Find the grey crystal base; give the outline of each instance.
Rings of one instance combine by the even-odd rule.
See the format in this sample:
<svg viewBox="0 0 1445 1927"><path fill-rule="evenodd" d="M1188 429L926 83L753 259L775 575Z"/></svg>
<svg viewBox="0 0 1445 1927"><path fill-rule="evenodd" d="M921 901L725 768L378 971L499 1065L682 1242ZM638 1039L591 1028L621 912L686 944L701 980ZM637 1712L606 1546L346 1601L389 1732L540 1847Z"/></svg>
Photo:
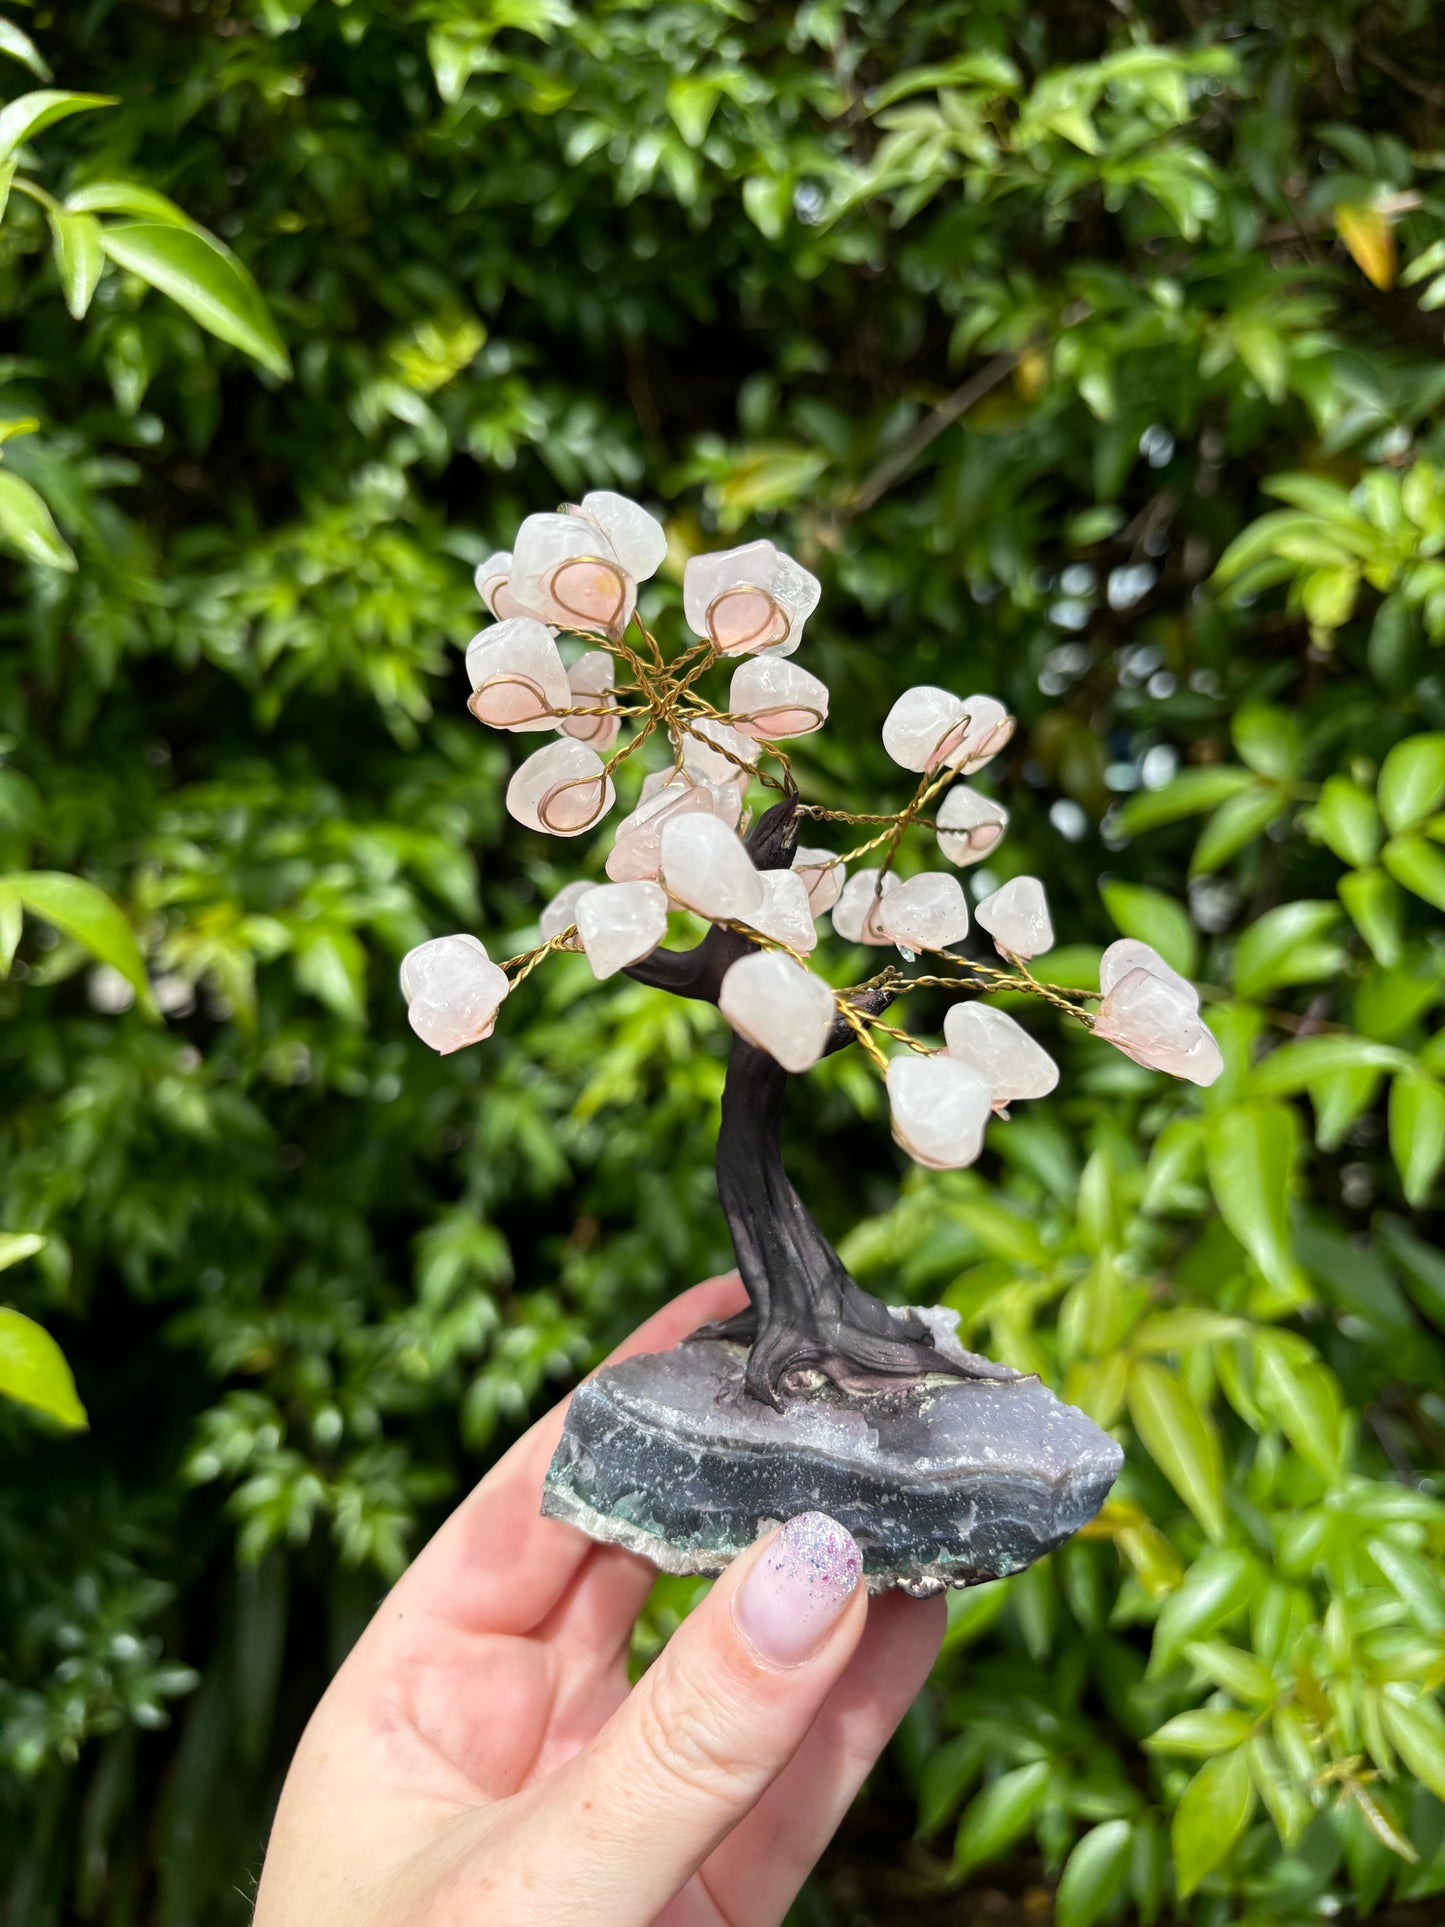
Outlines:
<svg viewBox="0 0 1445 1927"><path fill-rule="evenodd" d="M870 1592L898 1586L918 1596L1007 1576L1061 1543L1098 1512L1122 1466L1121 1448L1078 1409L1065 1405L1039 1382L961 1351L950 1311L925 1311L941 1348L991 1376L966 1381L940 1376L881 1393L845 1394L823 1382L778 1412L743 1393L744 1347L717 1341L690 1341L667 1353L639 1355L603 1371L577 1390L544 1486L542 1512L645 1557L668 1573L715 1575L771 1525L811 1509L824 1511L847 1527L862 1548Z"/></svg>

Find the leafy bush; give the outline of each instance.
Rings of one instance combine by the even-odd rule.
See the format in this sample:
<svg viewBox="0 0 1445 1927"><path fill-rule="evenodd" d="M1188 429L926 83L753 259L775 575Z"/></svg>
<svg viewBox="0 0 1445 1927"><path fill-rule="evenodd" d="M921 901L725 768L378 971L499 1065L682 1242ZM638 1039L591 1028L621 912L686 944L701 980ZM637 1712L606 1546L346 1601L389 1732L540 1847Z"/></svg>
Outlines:
<svg viewBox="0 0 1445 1927"><path fill-rule="evenodd" d="M434 1061L406 1031L393 968L421 936L464 925L527 939L560 874L542 840L499 833L505 752L460 712L473 561L546 498L617 484L666 506L675 545L767 528L825 577L811 658L841 699L807 760L814 794L894 794L877 723L909 681L997 689L1024 721L1005 784L1016 822L992 872L1041 871L1080 976L1115 933L1141 936L1205 983L1227 1076L1201 1097L1073 1035L1060 1096L1010 1125L973 1173L908 1173L884 1146L877 1083L847 1052L818 1073L795 1175L866 1284L956 1306L978 1345L1044 1374L1126 1440L1127 1470L1096 1528L1026 1576L955 1598L947 1652L879 1784L912 1790L872 1881L879 1918L934 1890L1057 1877L1060 1927L1118 1917L1296 1924L1445 1891L1444 1262L1433 1240L1444 1132L1445 551L1438 12L1421 0L1200 7L814 0L795 9L441 0L206 0L186 10L66 9L29 22L57 86L120 99L44 128L25 170L78 215L99 182L144 182L222 239L264 292L285 347L213 337L121 240L81 322L46 206L15 193L0 228L0 285L12 315L0 416L42 424L3 448L78 566L22 543L0 619L0 873L76 872L127 908L162 1022L60 923L29 920L0 998L5 1231L46 1238L4 1289L71 1357L92 1430L65 1437L6 1407L0 1510L0 1830L15 1921L239 1921L280 1768L319 1683L417 1537L516 1427L647 1309L726 1258L708 1167L723 1055L716 1021L630 984L578 997L585 963L528 981L487 1050ZM686 1599L664 1586L640 1652ZM650 613L675 621L675 570Z"/></svg>

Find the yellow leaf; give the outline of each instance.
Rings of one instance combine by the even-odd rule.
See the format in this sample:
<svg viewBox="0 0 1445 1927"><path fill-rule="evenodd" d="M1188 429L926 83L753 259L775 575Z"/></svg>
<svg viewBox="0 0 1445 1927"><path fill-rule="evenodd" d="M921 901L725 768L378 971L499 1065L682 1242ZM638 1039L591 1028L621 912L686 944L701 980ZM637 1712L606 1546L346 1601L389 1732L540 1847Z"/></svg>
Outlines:
<svg viewBox="0 0 1445 1927"><path fill-rule="evenodd" d="M1047 358L1037 349L1029 348L1021 354L1015 366L1013 379L1016 392L1026 402L1037 400L1047 384L1049 371Z"/></svg>
<svg viewBox="0 0 1445 1927"><path fill-rule="evenodd" d="M1335 220L1338 234L1351 256L1373 285L1383 290L1391 287L1395 280L1397 256L1394 232L1387 217L1376 208L1361 204L1343 204L1336 209Z"/></svg>

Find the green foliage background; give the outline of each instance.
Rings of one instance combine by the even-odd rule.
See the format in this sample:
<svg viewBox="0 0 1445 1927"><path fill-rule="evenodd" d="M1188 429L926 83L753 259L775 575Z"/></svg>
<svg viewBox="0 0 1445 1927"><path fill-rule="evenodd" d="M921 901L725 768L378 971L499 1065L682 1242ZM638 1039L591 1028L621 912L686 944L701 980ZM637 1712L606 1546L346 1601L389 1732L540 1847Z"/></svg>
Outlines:
<svg viewBox="0 0 1445 1927"><path fill-rule="evenodd" d="M816 798L862 808L899 790L876 733L891 698L915 680L998 691L1024 726L990 780L1015 813L995 874L1041 872L1077 980L1121 929L1200 977L1229 1068L1209 1094L1166 1084L1074 1032L1059 1093L997 1131L974 1172L903 1170L866 1065L835 1060L812 1077L791 1150L797 1180L871 1288L957 1306L978 1345L1043 1374L1125 1439L1128 1467L1098 1528L1022 1578L956 1598L946 1656L880 1778L851 1913L825 1871L804 1911L815 1920L969 1915L978 1885L1061 1881L1055 1917L1296 1924L1396 1902L1436 1919L1445 1882L1445 1261L1433 1241L1445 1128L1445 681L1444 58L1429 0L737 5L483 0L203 0L26 11L56 83L120 100L43 130L28 153L53 197L121 177L160 189L231 246L262 288L290 356L223 346L113 254L83 323L69 317L42 207L16 194L0 229L4 417L42 425L5 443L4 468L40 492L78 568L11 562L0 609L0 872L77 872L124 905L145 950L159 1022L63 930L31 917L0 995L0 1224L19 1237L4 1295L63 1343L92 1423L85 1436L0 1410L0 1906L17 1924L240 1921L286 1752L330 1668L424 1530L521 1424L643 1313L727 1259L709 1168L724 1041L714 1017L562 960L517 993L487 1048L437 1061L406 1030L394 966L423 935L470 926L510 954L584 853L503 824L508 747L465 717L460 649L479 622L469 568L529 510L606 485L666 506L677 550L768 531L824 576L806 659L834 688L834 721L798 759ZM662 1589L643 1646L686 1600ZM675 572L647 605L677 625Z"/></svg>

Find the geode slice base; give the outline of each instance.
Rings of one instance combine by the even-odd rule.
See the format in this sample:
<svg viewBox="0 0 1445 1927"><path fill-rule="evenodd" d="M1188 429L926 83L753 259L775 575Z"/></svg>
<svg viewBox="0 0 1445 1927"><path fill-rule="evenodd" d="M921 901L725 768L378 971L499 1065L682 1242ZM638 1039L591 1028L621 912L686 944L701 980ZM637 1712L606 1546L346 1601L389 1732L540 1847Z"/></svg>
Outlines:
<svg viewBox="0 0 1445 1927"><path fill-rule="evenodd" d="M1121 1448L1080 1411L1063 1403L1038 1382L961 1351L948 1310L924 1311L941 1348L991 1375L967 1380L939 1375L871 1393L845 1393L823 1381L778 1412L744 1394L745 1347L723 1341L687 1341L671 1352L635 1356L587 1381L576 1393L544 1485L542 1511L678 1574L715 1575L771 1525L811 1509L824 1511L848 1528L862 1549L870 1592L897 1586L919 1596L1006 1576L1027 1566L1095 1517L1122 1466Z"/></svg>

